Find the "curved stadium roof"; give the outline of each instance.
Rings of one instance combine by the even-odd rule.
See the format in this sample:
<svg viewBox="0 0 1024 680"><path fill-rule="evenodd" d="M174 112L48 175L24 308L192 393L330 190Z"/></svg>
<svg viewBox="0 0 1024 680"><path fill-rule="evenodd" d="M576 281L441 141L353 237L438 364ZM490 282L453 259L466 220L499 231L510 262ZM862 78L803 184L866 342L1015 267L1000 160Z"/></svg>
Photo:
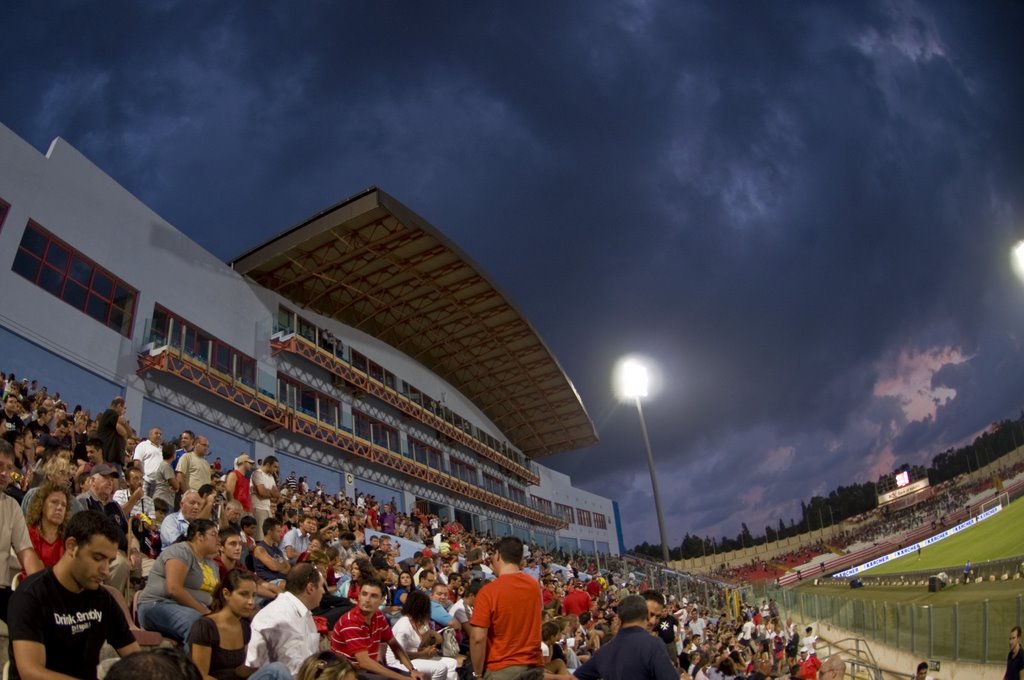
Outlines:
<svg viewBox="0 0 1024 680"><path fill-rule="evenodd" d="M300 305L381 339L429 368L474 402L525 455L535 458L596 444L597 434L574 386L534 328L478 266L431 225L382 190L372 188L330 208L238 257L231 263L235 270Z"/></svg>

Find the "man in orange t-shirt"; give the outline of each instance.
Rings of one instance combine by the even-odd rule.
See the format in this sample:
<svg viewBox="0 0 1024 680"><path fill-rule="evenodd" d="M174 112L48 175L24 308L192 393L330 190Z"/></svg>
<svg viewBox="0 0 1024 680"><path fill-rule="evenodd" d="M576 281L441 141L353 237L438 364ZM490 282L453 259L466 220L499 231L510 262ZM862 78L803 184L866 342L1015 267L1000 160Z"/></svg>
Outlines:
<svg viewBox="0 0 1024 680"><path fill-rule="evenodd" d="M540 588L536 580L520 571L524 551L522 542L518 537L508 536L498 542L491 557L491 565L498 578L485 585L477 595L470 621L470 649L474 677L490 680L507 680L518 677L526 671L536 669L538 679L543 677L543 657L541 651L541 612L542 604Z"/></svg>

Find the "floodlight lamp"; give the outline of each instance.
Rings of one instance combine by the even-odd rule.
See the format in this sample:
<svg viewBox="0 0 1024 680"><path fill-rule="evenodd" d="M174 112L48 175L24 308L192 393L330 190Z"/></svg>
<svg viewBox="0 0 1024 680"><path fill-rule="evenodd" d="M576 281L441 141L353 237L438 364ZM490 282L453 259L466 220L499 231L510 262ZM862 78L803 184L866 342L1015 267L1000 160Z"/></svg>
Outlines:
<svg viewBox="0 0 1024 680"><path fill-rule="evenodd" d="M1011 252L1011 260L1013 268L1017 276L1020 280L1024 281L1024 239L1015 244Z"/></svg>
<svg viewBox="0 0 1024 680"><path fill-rule="evenodd" d="M621 392L623 397L631 399L648 396L648 372L646 367L637 361L632 359L622 362L620 380Z"/></svg>

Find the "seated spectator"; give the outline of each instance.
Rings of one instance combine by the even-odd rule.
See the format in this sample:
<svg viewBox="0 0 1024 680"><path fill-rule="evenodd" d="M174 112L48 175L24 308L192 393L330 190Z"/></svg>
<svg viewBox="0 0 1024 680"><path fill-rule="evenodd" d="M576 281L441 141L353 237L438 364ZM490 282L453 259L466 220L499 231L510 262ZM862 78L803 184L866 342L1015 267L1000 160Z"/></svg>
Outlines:
<svg viewBox="0 0 1024 680"><path fill-rule="evenodd" d="M351 578L348 584L348 589L347 596L353 603L357 603L359 595L361 581L368 578L373 579L378 579L376 572L373 568L368 559L361 557L355 559L349 567Z"/></svg>
<svg viewBox="0 0 1024 680"><path fill-rule="evenodd" d="M354 668L344 657L340 657L329 651L324 651L310 657L303 663L295 677L295 680L358 680Z"/></svg>
<svg viewBox="0 0 1024 680"><path fill-rule="evenodd" d="M70 462L61 455L46 456L45 461L39 469L42 474L41 484L47 481L71 491L72 471ZM37 491L37 485L26 492L21 505L23 511L27 513L30 504ZM72 515L85 509L81 502L76 498L71 498L68 508L68 516Z"/></svg>
<svg viewBox="0 0 1024 680"><path fill-rule="evenodd" d="M292 565L295 564L301 555L309 550L310 542L317 529L317 522L315 518L310 515L305 515L297 526L287 532L282 539L281 546Z"/></svg>
<svg viewBox="0 0 1024 680"><path fill-rule="evenodd" d="M273 599L284 590L280 585L267 582L261 579L241 561L242 543L240 536L230 529L220 529L219 536L220 544L219 553L214 559L219 569L219 577L222 582L231 570L238 570L251 577L256 583L256 591L257 595L268 600Z"/></svg>
<svg viewBox="0 0 1024 680"><path fill-rule="evenodd" d="M572 680L573 677L566 664L565 653L560 644L561 627L557 618L543 624L541 630L541 646L545 669L545 677L551 680Z"/></svg>
<svg viewBox="0 0 1024 680"><path fill-rule="evenodd" d="M35 489L39 492L34 495L28 508L26 522L33 547L44 567L52 567L58 562L64 551L63 533L66 521L69 517L68 510L70 496L66 486L61 486L48 481ZM28 576L23 569L22 576Z"/></svg>
<svg viewBox="0 0 1024 680"><path fill-rule="evenodd" d="M3 557L0 561L0 619L7 620L7 602L11 593L9 586L12 580L9 568L11 561L7 557L14 554L24 570L28 575L43 570L43 566L33 546L24 515L16 500L5 493L14 465L13 447L5 440L0 439L0 553Z"/></svg>
<svg viewBox="0 0 1024 680"><path fill-rule="evenodd" d="M154 560L158 557L162 549L162 542L160 534L160 525L169 513L170 508L163 499L153 499L154 516L142 514L132 518L130 522L132 532L138 543L142 558L142 576L147 577L152 568Z"/></svg>
<svg viewBox="0 0 1024 680"><path fill-rule="evenodd" d="M241 522L243 514L242 505L236 500L229 500L222 507L219 518L219 525L222 529L227 528L231 529L240 536L242 535L242 529Z"/></svg>
<svg viewBox="0 0 1024 680"><path fill-rule="evenodd" d="M108 642L121 657L140 651L121 607L102 585L118 549L119 533L102 513L84 511L70 518L65 536L66 550L55 566L30 576L20 585L11 598L9 624L12 655L11 663L12 677L64 677L95 678L102 645Z"/></svg>
<svg viewBox="0 0 1024 680"><path fill-rule="evenodd" d="M118 550L115 562L112 566L107 584L122 592L126 590L130 569L141 569L141 556L131 536L128 521L120 505L113 500L113 491L118 479L118 469L108 463L102 463L91 468L89 490L79 495L78 499L86 509L100 512L106 515L116 527L119 533Z"/></svg>
<svg viewBox="0 0 1024 680"><path fill-rule="evenodd" d="M339 596L330 589L327 575L330 571L330 560L325 552L318 549L308 554L308 563L313 564L321 574L324 593L319 607L313 610L314 615L324 617L327 621L329 628L333 628L337 621L344 613L353 608L353 603L345 597Z"/></svg>
<svg viewBox="0 0 1024 680"><path fill-rule="evenodd" d="M429 598L431 611L429 616L438 629L447 626L458 632L462 632L462 625L448 612L449 600L448 602L449 590L448 585L441 583L435 583L431 589Z"/></svg>
<svg viewBox="0 0 1024 680"><path fill-rule="evenodd" d="M311 610L318 606L323 592L320 574L313 565L303 563L290 570L285 583L285 591L257 613L252 622L252 637L248 646L245 664L248 669L258 669L272 662L282 662L292 674L296 675L306 659L318 653L320 640Z"/></svg>
<svg viewBox="0 0 1024 680"><path fill-rule="evenodd" d="M399 607L404 606L409 592L413 590L412 579L412 575L406 571L402 571L399 575L397 588L393 591L391 605Z"/></svg>
<svg viewBox="0 0 1024 680"><path fill-rule="evenodd" d="M192 660L204 677L219 680L234 680L238 678L237 669L244 666L251 634L249 620L255 612L256 583L253 574L233 569L222 579L213 596L211 607L212 613L197 619L191 628L188 640ZM262 667L249 676L250 680L291 680L291 675L286 666L278 661Z"/></svg>
<svg viewBox="0 0 1024 680"><path fill-rule="evenodd" d="M167 515L161 524L160 531L162 545L166 547L178 541L186 532L190 522L200 519L203 508L203 502L197 491L186 491L181 500L181 510Z"/></svg>
<svg viewBox="0 0 1024 680"><path fill-rule="evenodd" d="M143 472L135 467L129 467L124 470L128 488L115 491L113 495L114 500L121 506L126 516L130 518L146 515L151 518L156 514L152 498L145 494L143 484Z"/></svg>
<svg viewBox="0 0 1024 680"><path fill-rule="evenodd" d="M359 592L358 605L341 617L333 629L331 636L331 647L334 652L345 656L357 670L357 674L365 673L370 677L380 677L402 680L407 676L380 663L379 657L382 642L389 646L402 668L406 669L414 680L424 680L425 675L414 667L407 653L394 637L385 617L379 608L383 600L384 586L380 579L363 577Z"/></svg>
<svg viewBox="0 0 1024 680"><path fill-rule="evenodd" d="M255 573L262 579L272 583L281 582L293 567L285 555L280 546L282 526L280 521L274 518L267 518L262 526L264 539L258 542L253 552L253 565Z"/></svg>
<svg viewBox="0 0 1024 680"><path fill-rule="evenodd" d="M442 639L440 635L431 629L430 620L431 602L423 593L416 591L409 594L402 608L402 615L392 628L392 632L397 642L406 652L414 668L421 671L434 680L457 680L457 661L453 658L441 656ZM388 646L386 650L386 660L389 667L404 670L404 667Z"/></svg>
<svg viewBox="0 0 1024 680"><path fill-rule="evenodd" d="M210 520L198 519L189 524L185 541L164 547L154 565L139 599L138 615L140 625L147 630L157 631L180 642L185 640L194 622L201 616L208 614L217 582L218 569L212 558L219 550L217 526Z"/></svg>

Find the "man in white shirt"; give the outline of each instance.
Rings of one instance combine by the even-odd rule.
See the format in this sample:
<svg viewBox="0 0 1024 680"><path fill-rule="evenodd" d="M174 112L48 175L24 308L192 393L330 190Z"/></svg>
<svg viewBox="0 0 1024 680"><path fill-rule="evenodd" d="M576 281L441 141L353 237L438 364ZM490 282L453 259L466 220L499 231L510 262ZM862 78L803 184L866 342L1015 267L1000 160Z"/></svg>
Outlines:
<svg viewBox="0 0 1024 680"><path fill-rule="evenodd" d="M317 522L315 518L309 515L305 515L299 525L293 528L286 533L282 540L281 546L290 562L294 565L300 556L308 550L311 538L317 529Z"/></svg>
<svg viewBox="0 0 1024 680"><path fill-rule="evenodd" d="M279 472L279 465L277 459L273 456L268 456L262 460L262 465L253 472L250 482L251 498L254 518L257 520L256 537L257 542L263 540L264 536L262 527L265 520L271 517L271 499L280 499L280 493L277 487L276 477Z"/></svg>
<svg viewBox="0 0 1024 680"><path fill-rule="evenodd" d="M154 427L149 431L148 439L141 441L135 448L133 455L133 460L140 461L142 465L143 476L146 482L151 482L155 481L155 474L163 459L162 448L162 432L159 427Z"/></svg>
<svg viewBox="0 0 1024 680"><path fill-rule="evenodd" d="M251 625L251 634L245 664L248 668L257 669L264 668L272 662L282 663L293 677L297 676L302 663L309 657L319 652L319 637L311 610L319 606L323 592L320 573L309 563L301 563L289 572L285 585L285 591L255 615Z"/></svg>

